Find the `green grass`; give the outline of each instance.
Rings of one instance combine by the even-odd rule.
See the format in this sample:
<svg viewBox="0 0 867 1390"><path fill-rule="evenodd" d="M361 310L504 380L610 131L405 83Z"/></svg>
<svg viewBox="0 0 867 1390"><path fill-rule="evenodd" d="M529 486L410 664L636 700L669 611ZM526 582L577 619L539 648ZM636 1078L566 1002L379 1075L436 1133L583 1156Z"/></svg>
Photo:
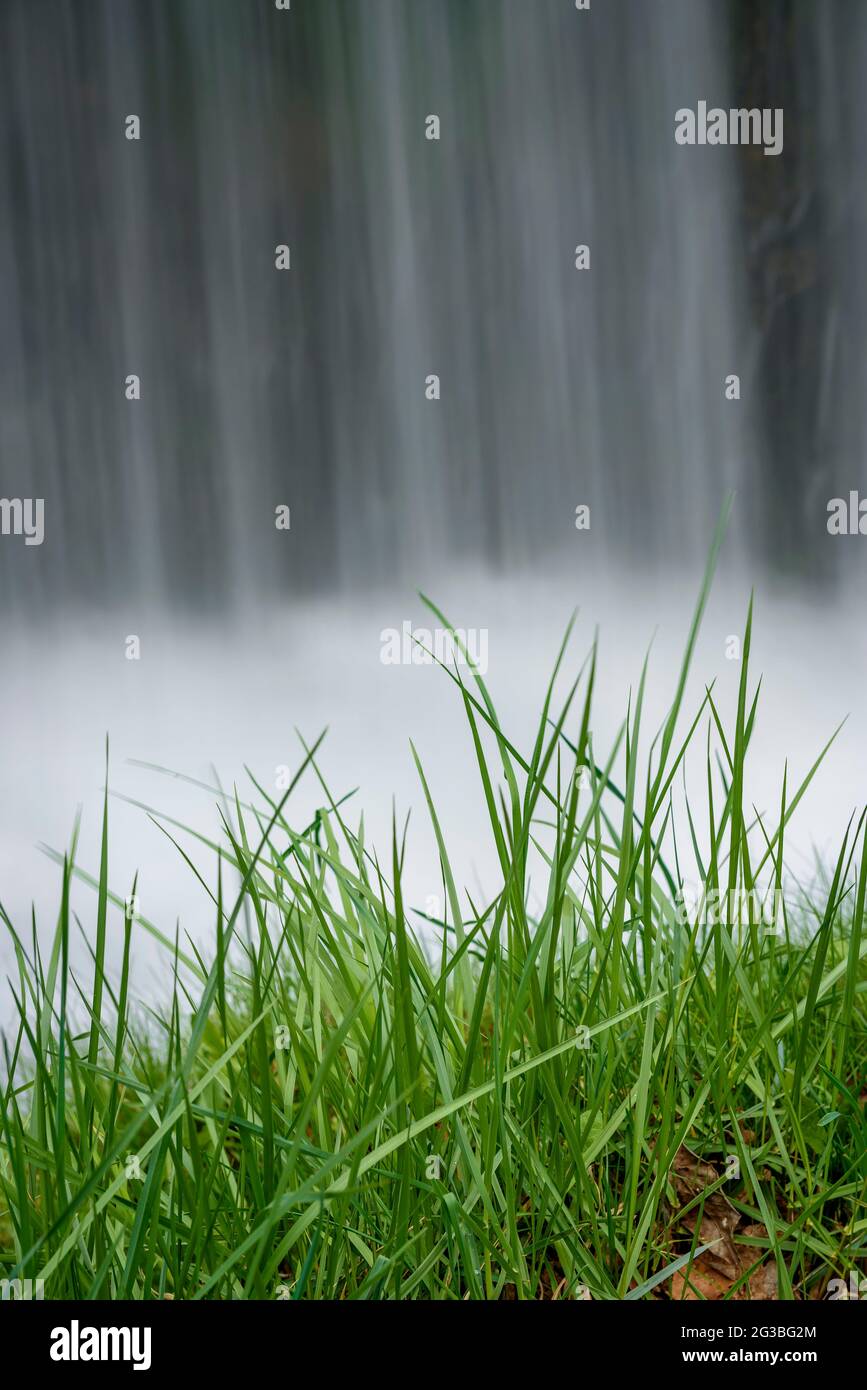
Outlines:
<svg viewBox="0 0 867 1390"><path fill-rule="evenodd" d="M710 563L667 719L651 739L642 727L644 676L614 746L600 762L591 742L597 652L591 650L561 705L553 703L569 658L561 649L532 747L520 753L501 726L484 681L444 671L466 713L469 755L484 794L502 885L489 903L459 892L422 764L417 774L438 847L444 912L422 932L401 888L407 836L396 824L388 855L380 858L319 776L315 744L279 804L254 781L251 801L221 797L222 842L187 833L185 854L213 856L213 873L202 873L202 905L215 925L207 959L139 918L125 924L123 967L106 969L107 934L120 931L127 888L110 890L108 803L89 939L93 966L81 979L69 967L76 843L62 859L62 899L50 950L11 925L18 968L10 982L18 1019L6 1037L0 1134L0 1276L44 1278L47 1298L338 1298L499 1299L669 1297L699 1270L713 1203L723 1192L738 1215L744 1271L724 1292L742 1296L750 1268L776 1260L780 1298L820 1298L829 1279L863 1267L867 1229L865 1141L865 818L852 824L836 860L814 884L798 885L784 867L787 826L808 784L784 786L774 819L760 818L746 801L745 770L757 713L747 618L735 725L726 730L710 689L697 709L684 708L686 681L710 580ZM731 922L679 910L678 887L689 880L719 894L780 889L786 905L778 933L766 934L752 903ZM144 931L162 940L168 964L165 1008L158 1015L137 1007L128 963L132 934ZM720 1174L684 1208L671 1167L685 1145ZM707 763L707 807L673 811L687 749ZM292 828L293 793L300 777L319 777L322 808L311 825ZM528 911L530 872L545 909ZM740 1177L725 1178L726 1158L739 1163Z"/></svg>

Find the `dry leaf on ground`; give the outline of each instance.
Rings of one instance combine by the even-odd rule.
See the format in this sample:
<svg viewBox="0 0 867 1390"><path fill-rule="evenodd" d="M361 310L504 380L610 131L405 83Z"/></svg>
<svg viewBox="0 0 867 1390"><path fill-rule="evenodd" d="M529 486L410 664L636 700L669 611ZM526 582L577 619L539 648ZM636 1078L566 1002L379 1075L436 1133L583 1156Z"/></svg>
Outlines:
<svg viewBox="0 0 867 1390"><path fill-rule="evenodd" d="M676 1300L694 1301L703 1298L716 1301L725 1298L740 1278L762 1255L756 1247L736 1244L734 1237L742 1218L722 1191L711 1192L701 1205L701 1194L718 1182L721 1175L714 1166L682 1145L674 1159L670 1177L683 1216L675 1214L675 1221L693 1236L700 1217L697 1245L709 1244L713 1247L699 1255L689 1268L675 1274L671 1281L671 1297ZM775 1300L777 1296L777 1269L774 1257L769 1255L750 1276L748 1283L731 1295L736 1300ZM741 1228L738 1234L766 1240L768 1235L764 1225L756 1223ZM691 1210L684 1210L695 1202Z"/></svg>

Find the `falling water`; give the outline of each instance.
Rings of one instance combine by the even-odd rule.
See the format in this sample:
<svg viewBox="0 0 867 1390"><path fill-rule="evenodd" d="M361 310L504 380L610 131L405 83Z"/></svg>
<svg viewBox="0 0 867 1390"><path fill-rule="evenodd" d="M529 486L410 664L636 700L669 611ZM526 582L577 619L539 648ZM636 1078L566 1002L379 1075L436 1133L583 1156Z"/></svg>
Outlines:
<svg viewBox="0 0 867 1390"><path fill-rule="evenodd" d="M0 129L0 465L3 496L45 497L45 546L0 546L0 577L15 606L36 595L52 606L75 595L228 602L428 573L469 558L510 570L574 549L576 505L589 504L594 522L583 553L592 563L701 554L724 494L752 464L748 416L723 397L747 339L737 247L736 153L679 149L673 138L675 109L702 98L728 103L725 17L713 0L620 0L580 13L566 0L321 0L281 13L267 0L5 0L0 17ZM291 507L292 538L274 528L276 506ZM276 246L290 246L291 270L275 269ZM140 116L141 140L125 138L127 115ZM590 247L590 271L575 269L577 245ZM426 117L440 117L441 140L426 140ZM126 399L125 380L141 377L141 401ZM426 380L440 377L441 400L426 399Z"/></svg>
<svg viewBox="0 0 867 1390"><path fill-rule="evenodd" d="M698 701L712 679L721 710L737 698L738 665L723 656L761 566L808 581L806 597L758 605L753 660L765 676L753 804L774 810L785 760L802 777L839 720L862 702L865 671L841 585L831 608L817 579L860 564L859 542L826 535L826 499L860 485L866 444L867 182L861 177L867 6L856 0L597 0L583 13L569 0L294 0L290 12L260 0L0 0L0 497L45 499L45 544L0 536L0 728L0 901L18 925L55 920L58 884L35 845L65 846L81 802L80 863L99 866L104 738L111 733L111 788L205 829L213 800L127 764L142 758L213 784L212 759L228 788L251 766L267 787L277 765L298 763L293 724L311 739L330 723L324 767L337 794L359 785L371 844L388 845L393 807L419 803L409 735L430 772L459 884L489 880L498 866L466 773L461 709L437 671L380 664L380 632L418 614L412 591L422 584L468 627L489 629L496 707L518 746L532 737L548 671L573 605L583 605L579 643L602 621L597 737L614 736L652 630L660 629L647 689L648 726L664 712L710 530L729 487L740 496L727 548L738 562L715 592L695 662ZM200 885L137 805L111 802L112 887L124 893L137 875L146 913L164 929L212 930ZM678 147L674 113L699 102L785 108L786 152ZM788 845L831 842L863 792L864 726L847 725ZM436 845L421 843L407 882L418 902L440 887ZM141 636L142 661L124 660L127 633ZM725 400L725 379L741 376L742 400ZM589 533L573 526L578 505L592 508ZM276 507L291 507L291 531L275 529ZM590 248L590 270L576 269L576 246ZM125 398L131 375L141 378L141 400ZM128 116L140 118L141 139L126 139ZM439 117L441 139L426 140L429 116ZM440 378L440 400L425 398L429 377ZM274 265L285 244L292 268Z"/></svg>

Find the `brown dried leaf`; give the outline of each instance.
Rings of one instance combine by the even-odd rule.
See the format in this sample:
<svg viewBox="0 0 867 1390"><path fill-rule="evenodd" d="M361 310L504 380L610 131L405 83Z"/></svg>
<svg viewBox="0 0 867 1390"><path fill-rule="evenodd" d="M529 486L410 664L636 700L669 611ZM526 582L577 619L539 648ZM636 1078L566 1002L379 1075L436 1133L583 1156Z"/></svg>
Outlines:
<svg viewBox="0 0 867 1390"><path fill-rule="evenodd" d="M698 1301L702 1298L713 1301L722 1300L730 1290L732 1281L706 1266L704 1262L706 1257L702 1254L693 1264L689 1272L688 1280L686 1271L673 1274L671 1283L672 1299L679 1301ZM739 1300L745 1296L740 1290L734 1297Z"/></svg>
<svg viewBox="0 0 867 1390"><path fill-rule="evenodd" d="M740 1223L739 1214L722 1192L713 1192L705 1198L698 1235L701 1244L712 1244L712 1249L702 1253L689 1268L674 1275L671 1281L671 1298L695 1301L701 1297L715 1301L727 1297L734 1285L762 1254L755 1247L735 1245L734 1234ZM672 1165L671 1180L682 1209L696 1201L707 1188L718 1182L720 1175L715 1167L681 1145ZM778 1296L778 1273L775 1259L770 1254L751 1275L747 1283L730 1296L736 1300L776 1300ZM684 1229L694 1235L699 1216L700 1204L676 1218ZM744 1227L740 1234L767 1241L768 1231L762 1223L755 1223Z"/></svg>
<svg viewBox="0 0 867 1390"><path fill-rule="evenodd" d="M713 1192L704 1201L703 1209L696 1205L681 1218L681 1224L693 1234L701 1211L699 1238L701 1244L711 1244L713 1248L700 1257L707 1269L721 1274L734 1283L740 1272L740 1263L733 1239L733 1233L740 1219L738 1213L722 1192ZM712 1164L706 1162L682 1145L674 1160L672 1172L672 1182L681 1206L685 1207L697 1200L706 1189L718 1181L719 1174Z"/></svg>
<svg viewBox="0 0 867 1390"><path fill-rule="evenodd" d="M748 1277L749 1298L755 1301L776 1301L778 1297L778 1271L775 1257L769 1253L762 1264ZM740 1246L738 1252L743 1271L748 1270L763 1253L754 1247ZM768 1240L768 1232L766 1226L760 1222L745 1226L740 1234L763 1240Z"/></svg>

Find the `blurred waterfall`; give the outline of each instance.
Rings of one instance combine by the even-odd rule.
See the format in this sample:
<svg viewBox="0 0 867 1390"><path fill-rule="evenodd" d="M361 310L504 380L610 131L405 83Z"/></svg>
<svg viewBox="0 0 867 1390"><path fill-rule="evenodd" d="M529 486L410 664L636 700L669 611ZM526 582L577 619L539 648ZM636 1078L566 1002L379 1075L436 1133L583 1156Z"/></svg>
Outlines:
<svg viewBox="0 0 867 1390"><path fill-rule="evenodd" d="M563 0L297 0L290 12L253 0L2 0L0 21L0 496L45 498L45 545L0 540L0 582L13 609L35 596L50 608L77 596L225 604L432 573L466 560L508 570L580 553L597 565L700 557L725 491L757 468L748 411L724 400L724 382L747 355L746 295L738 253L737 153L678 148L672 135L677 107L730 102L725 8L710 0L618 0L582 13ZM575 507L591 505L592 531L576 541ZM274 508L291 506L291 535L275 530ZM274 268L277 245L291 246L291 271ZM141 117L141 141L124 138L127 115ZM575 269L576 245L590 246L591 270ZM125 379L141 376L141 401L126 400ZM426 378L440 376L442 399L426 400ZM425 139L426 117L440 117L441 140Z"/></svg>

